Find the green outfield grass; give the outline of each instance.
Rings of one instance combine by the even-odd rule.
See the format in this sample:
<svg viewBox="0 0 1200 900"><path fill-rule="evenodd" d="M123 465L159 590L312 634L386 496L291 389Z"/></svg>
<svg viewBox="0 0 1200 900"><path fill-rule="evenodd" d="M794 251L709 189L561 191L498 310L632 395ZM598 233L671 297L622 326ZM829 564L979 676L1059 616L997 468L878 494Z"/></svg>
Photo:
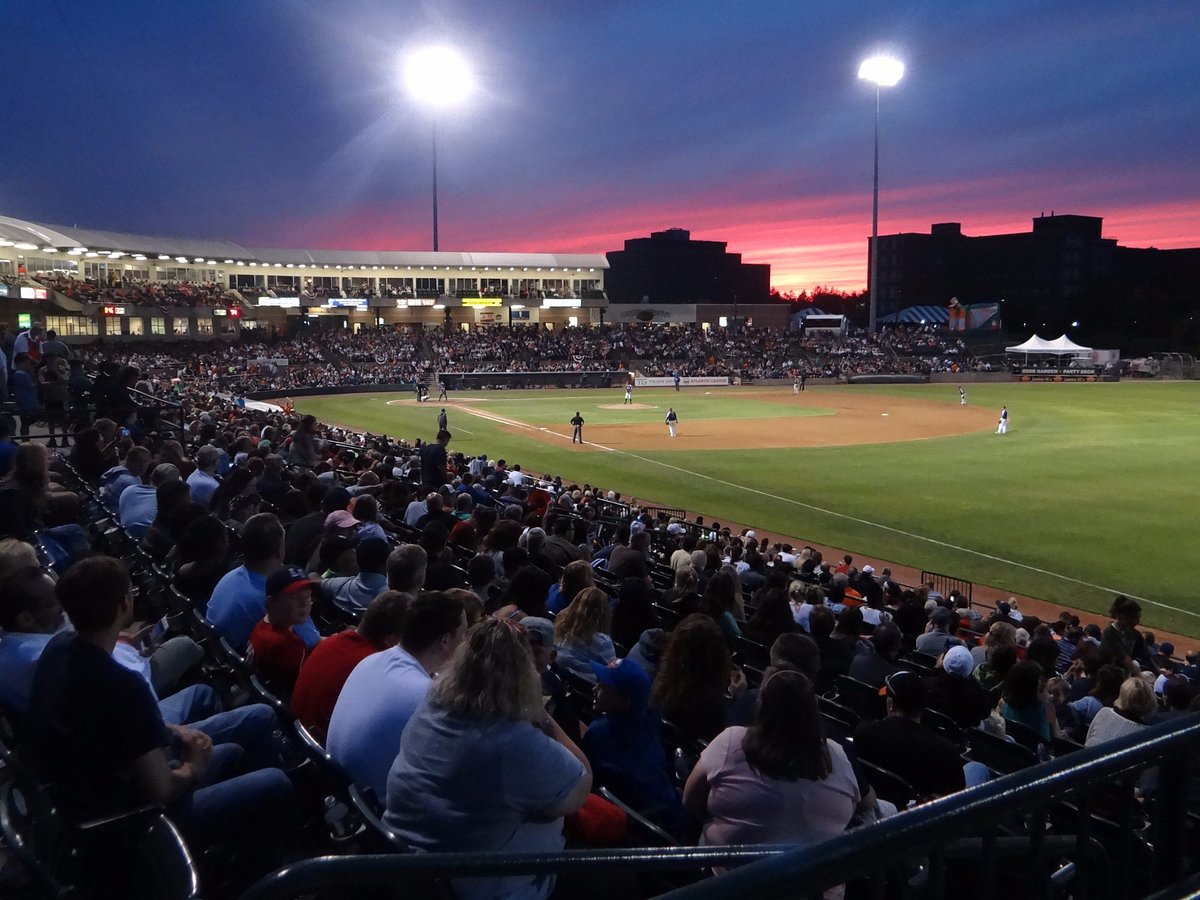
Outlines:
<svg viewBox="0 0 1200 900"><path fill-rule="evenodd" d="M1195 522L1200 499L1196 462L1200 444L1200 383L968 385L970 404L1011 410L1010 434L1002 437L989 432L903 443L783 450L580 452L565 441L550 443L513 433L450 406L451 450L505 457L530 469L619 490L625 495L696 510L713 517L852 550L856 555L899 562L1102 613L1117 590L1145 599L1147 625L1200 636L1200 604L1192 566L1200 549ZM804 394L788 405L758 399L761 388L637 390L634 400L660 409L636 411L600 408L621 401L620 391L499 391L465 395L486 398L486 412L562 432L577 408L590 423L661 422L666 405L675 405L683 423L724 419L735 429L739 418L825 414L828 410L804 407ZM296 407L326 421L396 436L432 438L440 404L387 406L394 394L301 399ZM809 388L809 393L833 391L900 395L958 404L955 385Z"/></svg>

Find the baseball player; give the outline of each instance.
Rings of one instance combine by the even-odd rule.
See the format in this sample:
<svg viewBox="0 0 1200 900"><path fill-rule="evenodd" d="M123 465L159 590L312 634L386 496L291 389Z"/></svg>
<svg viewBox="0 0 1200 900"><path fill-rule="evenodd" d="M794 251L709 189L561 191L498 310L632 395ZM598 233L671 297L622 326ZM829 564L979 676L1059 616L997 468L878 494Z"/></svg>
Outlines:
<svg viewBox="0 0 1200 900"><path fill-rule="evenodd" d="M572 443L584 443L582 436L582 427L585 423L578 410L569 421L573 428L572 439Z"/></svg>
<svg viewBox="0 0 1200 900"><path fill-rule="evenodd" d="M960 398L960 405L967 405L967 402L965 390L961 385L958 386L958 390Z"/></svg>
<svg viewBox="0 0 1200 900"><path fill-rule="evenodd" d="M627 383L624 388L624 405L631 405L633 402L632 398L633 396L633 387L632 383Z"/></svg>
<svg viewBox="0 0 1200 900"><path fill-rule="evenodd" d="M672 406L669 408L665 418L665 422L668 428L669 434L672 438L677 437L677 425L678 417Z"/></svg>
<svg viewBox="0 0 1200 900"><path fill-rule="evenodd" d="M1000 416L998 427L997 434L1006 434L1008 430L1009 415L1006 406L1003 406Z"/></svg>

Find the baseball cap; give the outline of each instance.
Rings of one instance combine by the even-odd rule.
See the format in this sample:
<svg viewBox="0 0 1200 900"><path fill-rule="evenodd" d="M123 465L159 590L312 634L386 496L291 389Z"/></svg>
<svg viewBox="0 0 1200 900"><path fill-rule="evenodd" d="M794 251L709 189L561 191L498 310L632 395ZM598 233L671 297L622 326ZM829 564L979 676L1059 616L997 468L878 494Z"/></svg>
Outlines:
<svg viewBox="0 0 1200 900"><path fill-rule="evenodd" d="M920 676L910 671L901 670L888 677L885 683L885 691L902 709L912 712L924 707L926 703L926 689Z"/></svg>
<svg viewBox="0 0 1200 900"><path fill-rule="evenodd" d="M339 528L346 528L357 527L360 523L348 510L335 510L326 517L324 524L326 528L334 527Z"/></svg>
<svg viewBox="0 0 1200 900"><path fill-rule="evenodd" d="M278 568L268 577L265 592L267 596L292 593L307 587L312 587L315 583L302 568L295 566Z"/></svg>
<svg viewBox="0 0 1200 900"><path fill-rule="evenodd" d="M1175 649L1173 643L1165 641L1158 644L1159 654L1169 657L1174 655Z"/></svg>
<svg viewBox="0 0 1200 900"><path fill-rule="evenodd" d="M965 646L953 646L943 656L943 669L949 674L962 678L970 676L974 668L974 663L970 652Z"/></svg>
<svg viewBox="0 0 1200 900"><path fill-rule="evenodd" d="M526 616L520 620L520 624L525 628L531 645L545 648L554 646L554 623L547 618Z"/></svg>
<svg viewBox="0 0 1200 900"><path fill-rule="evenodd" d="M862 574L873 575L875 570L874 567L868 564L862 568Z"/></svg>
<svg viewBox="0 0 1200 900"><path fill-rule="evenodd" d="M648 698L651 685L650 679L642 668L636 661L627 658L615 660L606 666L596 662L590 662L592 671L599 683L612 688L628 698L637 706L644 706Z"/></svg>

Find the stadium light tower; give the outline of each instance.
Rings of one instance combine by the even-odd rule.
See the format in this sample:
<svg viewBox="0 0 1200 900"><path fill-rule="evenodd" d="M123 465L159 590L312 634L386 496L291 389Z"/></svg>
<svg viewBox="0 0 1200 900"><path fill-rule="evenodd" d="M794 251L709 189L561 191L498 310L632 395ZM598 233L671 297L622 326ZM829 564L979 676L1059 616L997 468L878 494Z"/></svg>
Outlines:
<svg viewBox="0 0 1200 900"><path fill-rule="evenodd" d="M902 79L905 69L904 63L890 56L877 55L864 60L859 67L858 78L875 84L876 94L874 129L874 164L872 230L870 250L869 315L869 333L874 333L877 327L878 237L879 177L879 112L881 87L893 87Z"/></svg>
<svg viewBox="0 0 1200 900"><path fill-rule="evenodd" d="M438 117L443 111L462 104L473 91L475 84L471 69L465 57L454 48L444 45L435 45L415 51L408 56L404 64L403 76L406 89L412 98L430 109L432 117L432 194L433 250L439 250L438 221L437 147Z"/></svg>

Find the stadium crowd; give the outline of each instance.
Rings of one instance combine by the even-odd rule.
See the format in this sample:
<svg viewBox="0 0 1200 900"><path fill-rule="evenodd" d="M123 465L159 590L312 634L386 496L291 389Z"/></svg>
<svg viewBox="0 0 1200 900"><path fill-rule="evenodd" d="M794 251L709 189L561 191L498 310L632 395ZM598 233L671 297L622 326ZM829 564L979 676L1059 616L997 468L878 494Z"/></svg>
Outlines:
<svg viewBox="0 0 1200 900"><path fill-rule="evenodd" d="M72 821L112 816L147 802L164 807L218 885L253 875L299 853L360 850L390 840L418 850L542 851L619 843L636 823L679 842L807 845L1044 758L1125 735L1194 707L1200 662L1141 630L1138 602L1117 596L1109 627L1084 626L1068 612L1044 622L1007 603L981 610L958 592L898 583L887 568L721 526L626 505L615 488L528 474L518 463L455 452L451 432L400 440L336 429L285 410L248 410L218 388L211 373L279 352L313 356L309 338L181 353L158 348L119 363L92 347L79 356L32 331L16 336L11 384L22 426L57 420L61 454L34 439L14 444L12 418L0 418L0 705L12 728L4 746L7 772L39 786ZM607 349L680 360L693 350L723 358L730 339L686 328L657 338L618 327ZM454 879L457 897L549 896L554 878ZM165 411L126 389L149 381L132 360L165 370L184 406ZM525 331L494 336L502 353L541 353L541 339ZM751 333L736 340L783 360L793 340ZM545 345L566 360L587 348L579 335L554 334ZM456 335L430 338L433 350L453 358L474 352ZM375 353L391 351L391 332L369 334ZM880 344L864 341L852 355L875 357Z"/></svg>
<svg viewBox="0 0 1200 900"><path fill-rule="evenodd" d="M231 307L237 304L238 298L222 285L210 282L166 281L149 281L138 279L121 279L105 282L95 279L82 279L59 272L37 272L35 278L37 283L82 303L109 304L127 304L157 307L164 310L209 307Z"/></svg>

